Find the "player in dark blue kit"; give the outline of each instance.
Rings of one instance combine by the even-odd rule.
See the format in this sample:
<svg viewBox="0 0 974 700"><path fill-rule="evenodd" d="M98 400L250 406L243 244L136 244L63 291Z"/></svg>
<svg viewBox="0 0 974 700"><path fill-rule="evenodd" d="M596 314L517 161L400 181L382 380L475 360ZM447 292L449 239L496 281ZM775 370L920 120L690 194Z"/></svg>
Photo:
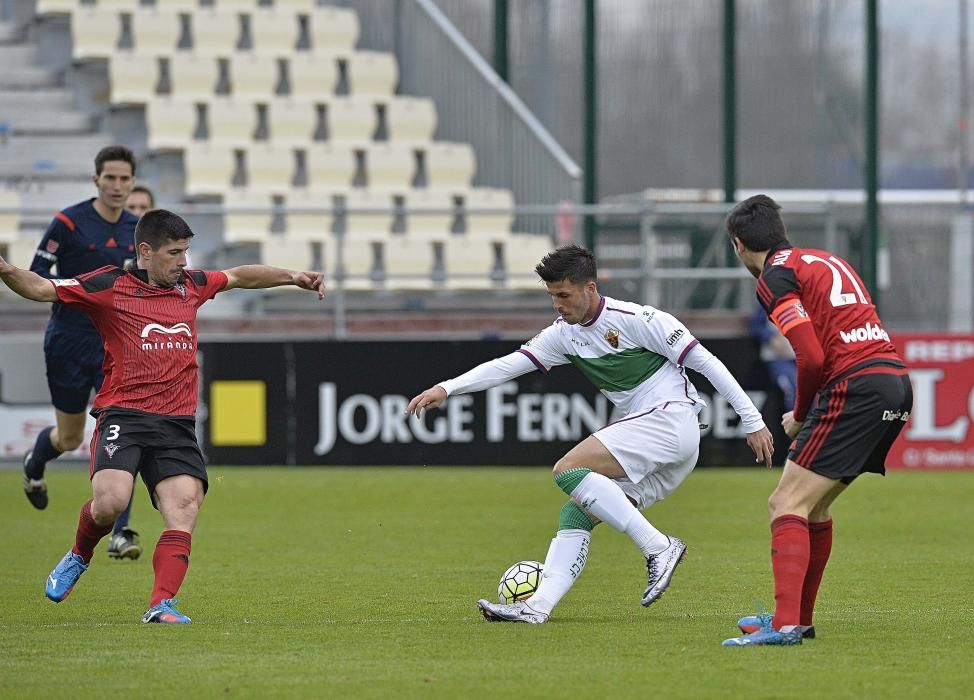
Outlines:
<svg viewBox="0 0 974 700"><path fill-rule="evenodd" d="M97 197L76 204L57 213L40 242L30 269L43 277L71 278L108 265L122 266L135 257L134 232L138 217L125 209L134 185L136 162L131 149L118 145L105 147L96 155L93 181L97 189ZM47 507L48 497L44 474L47 462L79 447L83 441L89 397L102 384L104 353L102 342L87 315L55 302L43 342L49 388L56 415L56 424L41 431L33 448L24 457L24 490L31 504L40 509ZM128 528L131 503L117 520L109 545L109 555L114 558L137 558L141 553L136 533Z"/></svg>

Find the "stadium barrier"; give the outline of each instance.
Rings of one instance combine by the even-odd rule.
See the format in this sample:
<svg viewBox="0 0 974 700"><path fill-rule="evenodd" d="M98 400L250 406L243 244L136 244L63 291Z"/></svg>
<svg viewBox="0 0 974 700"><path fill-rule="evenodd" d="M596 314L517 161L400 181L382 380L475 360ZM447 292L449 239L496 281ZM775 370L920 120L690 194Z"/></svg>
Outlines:
<svg viewBox="0 0 974 700"><path fill-rule="evenodd" d="M437 381L455 375L477 363L515 350L517 341L428 341L362 342L202 342L198 352L201 368L199 434L211 464L391 465L518 465L551 464L582 438L614 418L608 401L571 367L555 368L550 376L533 373L483 393L455 397L420 421L403 415L408 399ZM887 462L892 469L974 469L974 334L899 334L891 336L909 365L915 395L914 410ZM4 345L0 358L0 460L16 462L33 443L38 431L53 421L53 411L46 403L42 361L35 351L33 363L24 360L32 345ZM704 340L705 345L723 360L749 393L776 437L775 465L783 464L789 442L780 429L782 394L771 382L751 339L742 337ZM699 416L703 425L699 466L754 465L733 411L701 376L690 374L708 406ZM67 458L88 460L88 442ZM28 396L25 392L30 383L37 389ZM95 423L89 420L87 438Z"/></svg>

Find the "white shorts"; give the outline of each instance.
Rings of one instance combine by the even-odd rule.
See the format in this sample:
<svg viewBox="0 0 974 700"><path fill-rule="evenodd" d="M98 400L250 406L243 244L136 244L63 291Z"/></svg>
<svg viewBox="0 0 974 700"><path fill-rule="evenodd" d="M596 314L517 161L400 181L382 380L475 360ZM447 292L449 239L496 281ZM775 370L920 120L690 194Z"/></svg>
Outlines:
<svg viewBox="0 0 974 700"><path fill-rule="evenodd" d="M686 478L694 468L699 452L700 432L696 407L688 403L670 402L659 407L617 421L592 434L608 449L623 468L628 478L615 480L640 510L668 497Z"/></svg>

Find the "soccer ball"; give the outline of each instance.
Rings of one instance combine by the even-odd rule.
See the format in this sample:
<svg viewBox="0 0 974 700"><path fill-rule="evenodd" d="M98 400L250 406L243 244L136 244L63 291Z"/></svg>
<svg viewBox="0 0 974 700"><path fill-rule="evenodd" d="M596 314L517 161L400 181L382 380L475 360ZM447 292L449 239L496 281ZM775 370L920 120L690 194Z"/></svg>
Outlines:
<svg viewBox="0 0 974 700"><path fill-rule="evenodd" d="M543 565L536 561L520 561L508 568L500 578L498 589L499 602L507 604L528 599L536 592L541 580Z"/></svg>

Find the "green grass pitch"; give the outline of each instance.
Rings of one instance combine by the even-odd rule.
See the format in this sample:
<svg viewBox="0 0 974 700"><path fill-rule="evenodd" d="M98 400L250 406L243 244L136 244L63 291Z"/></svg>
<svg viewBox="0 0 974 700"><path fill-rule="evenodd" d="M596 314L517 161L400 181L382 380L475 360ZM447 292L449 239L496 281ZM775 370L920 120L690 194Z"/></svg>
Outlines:
<svg viewBox="0 0 974 700"><path fill-rule="evenodd" d="M182 627L140 625L152 582L151 554L162 525L140 484L133 522L147 550L139 561L110 561L102 542L91 567L68 599L56 606L43 597L44 578L72 541L78 511L90 488L84 471L58 468L49 473L51 504L45 512L33 511L21 493L19 470L0 471L0 697L235 697L664 698L736 697L921 698L974 696L970 515L974 473L904 474L862 478L835 507L835 546L818 605L817 638L795 648L722 648L738 616L752 611L755 598L773 607L765 504L779 470L699 469L672 498L647 511L654 524L685 539L691 549L666 596L648 610L638 604L645 583L643 561L628 539L603 525L595 531L587 571L546 626L487 624L474 608L477 597L495 598L497 577L517 559L543 559L564 499L545 469L214 468L179 606L195 623Z"/></svg>

